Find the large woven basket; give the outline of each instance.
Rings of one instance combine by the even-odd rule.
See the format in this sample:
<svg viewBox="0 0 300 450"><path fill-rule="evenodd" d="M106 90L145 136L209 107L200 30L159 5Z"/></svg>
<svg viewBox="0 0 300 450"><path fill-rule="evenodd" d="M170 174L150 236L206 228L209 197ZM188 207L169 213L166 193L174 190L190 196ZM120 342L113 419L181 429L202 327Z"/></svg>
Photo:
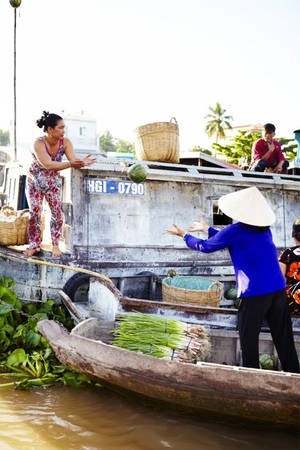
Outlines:
<svg viewBox="0 0 300 450"><path fill-rule="evenodd" d="M179 163L179 131L176 119L174 117L168 122L157 122L148 124L141 126L136 129L137 136L136 157L139 160L167 162Z"/></svg>
<svg viewBox="0 0 300 450"><path fill-rule="evenodd" d="M8 246L9 245L23 245L28 243L28 234L27 230L28 228L29 210L27 209L20 211L15 211L13 207L7 206L2 206L0 213L0 245Z"/></svg>
<svg viewBox="0 0 300 450"><path fill-rule="evenodd" d="M217 281L212 280L199 277L181 276L177 276L172 278L169 277L162 280L162 293L163 301L178 304L187 304L199 306L208 306L219 307L219 306L223 291L223 284Z"/></svg>

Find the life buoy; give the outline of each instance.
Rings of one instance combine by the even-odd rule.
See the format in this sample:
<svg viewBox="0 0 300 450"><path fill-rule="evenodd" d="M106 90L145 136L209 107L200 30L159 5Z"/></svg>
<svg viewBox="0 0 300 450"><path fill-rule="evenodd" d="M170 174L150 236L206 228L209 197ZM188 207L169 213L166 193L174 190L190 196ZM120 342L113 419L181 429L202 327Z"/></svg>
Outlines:
<svg viewBox="0 0 300 450"><path fill-rule="evenodd" d="M90 275L83 273L77 273L68 280L62 290L69 296L72 301L77 302L86 302L88 298L89 283Z"/></svg>
<svg viewBox="0 0 300 450"><path fill-rule="evenodd" d="M120 277L116 286L125 296L141 298L152 300L161 300L161 283L158 276L154 273L149 271L143 271L135 274L140 280L138 287L130 286L130 276L128 279ZM89 282L91 275L84 273L77 273L68 280L62 290L70 297L73 302L85 302L88 300ZM144 282L141 281L144 277Z"/></svg>

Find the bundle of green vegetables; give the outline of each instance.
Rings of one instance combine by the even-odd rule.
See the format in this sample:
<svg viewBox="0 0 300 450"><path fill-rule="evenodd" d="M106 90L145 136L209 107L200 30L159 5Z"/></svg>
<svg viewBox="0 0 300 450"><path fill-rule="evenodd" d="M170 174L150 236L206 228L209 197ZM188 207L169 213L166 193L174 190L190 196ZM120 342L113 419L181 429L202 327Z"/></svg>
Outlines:
<svg viewBox="0 0 300 450"><path fill-rule="evenodd" d="M201 326L190 326L184 323L174 319L170 319L159 316L140 313L133 313L118 317L118 325L113 332L114 338L111 344L125 349L150 355L159 358L169 358L184 362L190 362L194 363L208 356L210 349L209 335L206 329Z"/></svg>

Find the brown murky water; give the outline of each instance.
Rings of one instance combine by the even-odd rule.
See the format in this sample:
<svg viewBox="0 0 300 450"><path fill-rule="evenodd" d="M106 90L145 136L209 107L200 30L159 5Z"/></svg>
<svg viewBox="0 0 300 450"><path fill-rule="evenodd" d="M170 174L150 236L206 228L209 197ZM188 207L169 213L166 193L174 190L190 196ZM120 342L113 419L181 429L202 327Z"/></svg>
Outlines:
<svg viewBox="0 0 300 450"><path fill-rule="evenodd" d="M10 388L0 389L0 450L52 450L57 449L80 450L154 450L163 449L186 450L238 450L242 448L246 450L295 450L300 448L300 431L272 430L271 428L247 426L220 420L186 416L169 410L139 403L135 400L129 399L105 389L98 388L70 388L62 386L56 386L49 388L40 388L29 391L18 391Z"/></svg>

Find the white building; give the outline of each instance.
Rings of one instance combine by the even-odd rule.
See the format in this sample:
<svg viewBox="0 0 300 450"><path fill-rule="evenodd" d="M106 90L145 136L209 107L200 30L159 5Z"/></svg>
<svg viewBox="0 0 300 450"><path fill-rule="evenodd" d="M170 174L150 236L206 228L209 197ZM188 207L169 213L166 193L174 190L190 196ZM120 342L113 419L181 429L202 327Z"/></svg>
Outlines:
<svg viewBox="0 0 300 450"><path fill-rule="evenodd" d="M65 136L70 139L74 147L75 152L80 155L81 154L88 154L99 153L99 140L97 134L97 125L96 120L88 115L85 111L81 111L80 113L76 114L68 114L63 116L66 127L65 132Z"/></svg>

